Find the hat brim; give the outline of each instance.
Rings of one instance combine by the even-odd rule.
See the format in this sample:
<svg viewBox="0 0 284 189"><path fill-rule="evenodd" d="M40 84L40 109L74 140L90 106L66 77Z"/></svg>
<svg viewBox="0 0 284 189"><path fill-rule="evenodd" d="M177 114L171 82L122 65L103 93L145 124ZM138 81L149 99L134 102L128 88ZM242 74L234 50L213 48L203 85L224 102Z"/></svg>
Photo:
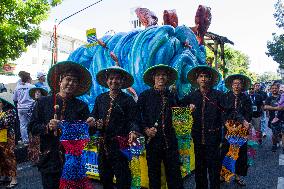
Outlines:
<svg viewBox="0 0 284 189"><path fill-rule="evenodd" d="M34 87L36 88L31 88L29 91L29 95L34 101L35 99L35 93L37 90L41 90L40 91L42 95L43 96L47 96L48 94L48 93L45 89L38 87Z"/></svg>
<svg viewBox="0 0 284 189"><path fill-rule="evenodd" d="M132 75L123 69L121 68L106 68L108 69L104 69L98 72L96 76L96 80L100 85L104 87L109 88L109 86L107 84L107 78L110 73L116 73L122 76L123 80L123 85L122 83L121 89L125 89L131 87L133 85L134 81L134 79Z"/></svg>
<svg viewBox="0 0 284 189"><path fill-rule="evenodd" d="M228 76L225 80L225 84L226 88L229 88L227 89L232 90L232 84L233 80L238 79L240 79L243 85L243 87L242 91L244 91L248 90L251 85L251 79L248 77L244 75L240 74L235 74Z"/></svg>
<svg viewBox="0 0 284 189"><path fill-rule="evenodd" d="M156 65L149 68L144 72L143 77L144 83L151 87L153 87L155 83L154 78L154 74L159 70L163 70L167 73L168 81L166 85L169 86L173 84L174 84L178 77L178 72L173 68L167 65L163 65L159 64L160 65Z"/></svg>
<svg viewBox="0 0 284 189"><path fill-rule="evenodd" d="M221 77L219 72L213 68L210 67L205 65L201 65L196 67L195 67L190 70L187 75L187 78L190 83L192 87L197 88L198 88L198 86L197 79L199 74L203 72L210 73L211 75L211 81L210 86L214 87L215 86L219 83Z"/></svg>
<svg viewBox="0 0 284 189"><path fill-rule="evenodd" d="M92 83L92 78L90 73L86 68L79 64L72 61L64 61L58 63L51 67L47 75L47 80L52 92L55 93L59 92L59 88L60 76L68 70L74 70L78 72L79 78L78 88L76 90L74 94L74 96L80 96L86 93L90 90Z"/></svg>
<svg viewBox="0 0 284 189"><path fill-rule="evenodd" d="M15 109L15 106L11 103L4 99L0 97L0 102L1 100L4 105L4 108L9 109Z"/></svg>

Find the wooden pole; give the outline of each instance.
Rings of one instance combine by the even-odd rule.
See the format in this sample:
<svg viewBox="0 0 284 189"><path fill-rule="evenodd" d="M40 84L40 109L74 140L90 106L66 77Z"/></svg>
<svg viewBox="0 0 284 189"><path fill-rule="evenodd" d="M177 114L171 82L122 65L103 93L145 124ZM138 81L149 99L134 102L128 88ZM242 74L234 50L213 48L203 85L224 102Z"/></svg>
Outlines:
<svg viewBox="0 0 284 189"><path fill-rule="evenodd" d="M226 76L226 74L225 70L226 66L224 54L224 43L222 43L224 42L220 43L221 56L221 60L223 67L223 78L227 77Z"/></svg>
<svg viewBox="0 0 284 189"><path fill-rule="evenodd" d="M218 70L218 59L217 61L218 57L218 41L216 40L214 40L214 57L215 69Z"/></svg>

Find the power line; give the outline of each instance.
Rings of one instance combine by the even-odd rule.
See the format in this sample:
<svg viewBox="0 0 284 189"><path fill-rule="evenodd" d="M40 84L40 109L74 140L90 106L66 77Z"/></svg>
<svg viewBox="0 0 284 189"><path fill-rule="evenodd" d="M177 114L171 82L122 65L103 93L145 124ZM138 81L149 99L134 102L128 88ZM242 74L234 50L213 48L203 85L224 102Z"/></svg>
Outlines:
<svg viewBox="0 0 284 189"><path fill-rule="evenodd" d="M94 5L99 3L103 1L104 0L100 0L96 2L78 11L63 19L58 23L58 25L64 21L65 20L83 11L93 6Z"/></svg>

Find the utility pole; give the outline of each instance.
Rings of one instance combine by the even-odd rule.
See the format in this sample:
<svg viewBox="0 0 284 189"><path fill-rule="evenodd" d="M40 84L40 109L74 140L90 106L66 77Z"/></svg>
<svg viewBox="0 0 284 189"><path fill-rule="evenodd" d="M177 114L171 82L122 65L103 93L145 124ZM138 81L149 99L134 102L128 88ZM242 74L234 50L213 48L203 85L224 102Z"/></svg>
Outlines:
<svg viewBox="0 0 284 189"><path fill-rule="evenodd" d="M72 14L59 21L57 25L56 22L53 29L53 36L52 34L53 42L52 53L52 57L51 66L57 63L58 57L58 37L57 33L58 35L57 29L58 31L58 26L64 21L77 14L97 4L103 1L104 0L99 0L92 4Z"/></svg>

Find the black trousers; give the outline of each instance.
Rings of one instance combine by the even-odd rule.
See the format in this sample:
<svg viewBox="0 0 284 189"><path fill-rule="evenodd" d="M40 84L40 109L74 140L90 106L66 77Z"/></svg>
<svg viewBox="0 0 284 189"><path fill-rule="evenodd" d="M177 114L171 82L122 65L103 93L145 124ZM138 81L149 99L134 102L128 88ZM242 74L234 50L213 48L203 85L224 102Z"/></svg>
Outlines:
<svg viewBox="0 0 284 189"><path fill-rule="evenodd" d="M114 189L113 179L115 174L116 180L116 185L117 189L130 189L131 187L131 173L129 168L128 159L118 150L113 153L106 154L102 152L100 154L99 152L98 161L98 165L100 177L100 181L102 182L103 186L104 189Z"/></svg>
<svg viewBox="0 0 284 189"><path fill-rule="evenodd" d="M248 163L247 165L248 160L247 151L247 142L240 147L239 154L239 156L236 162L235 167L236 165L235 172L236 174L242 176L247 176L248 168ZM229 144L227 140L225 140L222 146L222 158L221 163L227 153L229 149L230 144Z"/></svg>
<svg viewBox="0 0 284 189"><path fill-rule="evenodd" d="M57 172L59 173L41 173L42 179L42 181L43 189L59 189L59 188L61 173Z"/></svg>
<svg viewBox="0 0 284 189"><path fill-rule="evenodd" d="M166 178L168 189L183 189L183 182L180 169L180 165L179 156L177 148L176 149L172 149L164 150L164 148L163 147L159 148L155 148L147 147L147 151L146 151L148 170L149 184L149 188L152 189L160 189L161 187L161 162L163 161L165 168Z"/></svg>
<svg viewBox="0 0 284 189"><path fill-rule="evenodd" d="M220 161L221 157L221 153L219 145L208 145L196 144L194 145L195 155L195 175L196 189L206 189L208 188L208 184L207 173L209 174L210 188L211 189L219 189L220 187L220 175L221 165Z"/></svg>

